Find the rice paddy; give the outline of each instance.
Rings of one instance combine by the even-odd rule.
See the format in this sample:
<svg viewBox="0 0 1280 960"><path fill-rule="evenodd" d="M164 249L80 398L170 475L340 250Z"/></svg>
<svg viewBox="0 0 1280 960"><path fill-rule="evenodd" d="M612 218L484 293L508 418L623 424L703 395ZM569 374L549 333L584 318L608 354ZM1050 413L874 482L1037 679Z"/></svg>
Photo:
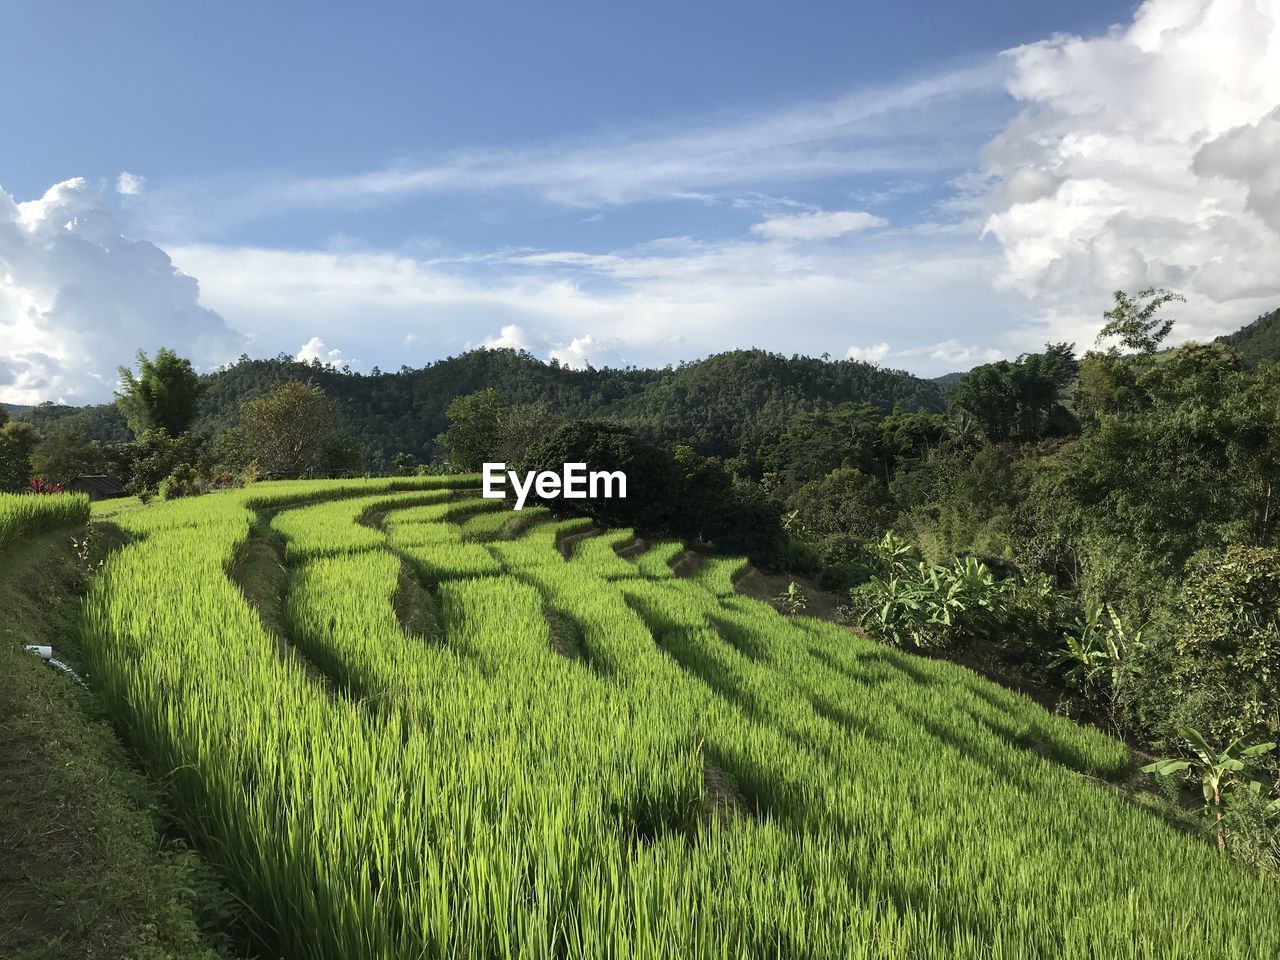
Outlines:
<svg viewBox="0 0 1280 960"><path fill-rule="evenodd" d="M1109 784L1129 768L1126 748L956 666L877 646L825 621L787 616L733 592L743 561L712 558L686 578L675 574L681 543L635 544L631 530L592 532L589 520L555 521L544 509L512 513L474 495L475 477L406 480L278 483L122 512L113 519L135 538L108 561L85 599L85 650L119 726L169 788L187 830L242 897L271 950L289 958L1060 958L1255 958L1280 956L1280 892L1204 843L1179 833ZM228 575L234 556L265 518L290 568L282 637L270 632ZM428 624L405 621L402 591L415 591Z"/></svg>
<svg viewBox="0 0 1280 960"><path fill-rule="evenodd" d="M0 545L37 533L88 523L90 516L90 507L88 497L82 494L67 493L45 494L10 494L0 493Z"/></svg>

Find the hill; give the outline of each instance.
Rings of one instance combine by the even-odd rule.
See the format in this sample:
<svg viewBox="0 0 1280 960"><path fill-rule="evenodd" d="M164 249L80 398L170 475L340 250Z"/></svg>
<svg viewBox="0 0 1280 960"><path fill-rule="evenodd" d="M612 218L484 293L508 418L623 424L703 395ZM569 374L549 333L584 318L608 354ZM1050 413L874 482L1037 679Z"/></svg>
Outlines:
<svg viewBox="0 0 1280 960"><path fill-rule="evenodd" d="M1241 355L1247 361L1254 364L1264 361L1280 362L1280 308L1259 316L1256 320L1234 333L1218 337L1217 342L1224 343Z"/></svg>
<svg viewBox="0 0 1280 960"><path fill-rule="evenodd" d="M544 404L550 411L570 418L605 418L624 422L649 440L691 442L701 453L729 456L769 432L780 432L796 413L843 403L871 403L883 409L941 410L944 404L936 385L903 372L851 360L832 361L753 350L732 351L666 369L574 369L511 350L476 350L417 369L362 374L281 358L258 360L247 358L203 377L205 388L197 429L218 431L234 423L240 404L288 380L314 380L345 412L349 433L375 467L401 451L429 460L436 436L447 427L445 409L455 397L493 386L509 403ZM129 438L128 428L112 404L81 408L41 405L21 415L44 430L63 423L90 439L117 441Z"/></svg>

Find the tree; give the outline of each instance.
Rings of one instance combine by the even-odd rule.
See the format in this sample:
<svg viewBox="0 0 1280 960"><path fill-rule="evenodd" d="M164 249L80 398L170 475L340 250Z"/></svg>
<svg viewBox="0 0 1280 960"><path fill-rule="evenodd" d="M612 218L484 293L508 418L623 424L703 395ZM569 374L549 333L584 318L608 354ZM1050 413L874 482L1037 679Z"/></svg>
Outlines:
<svg viewBox="0 0 1280 960"><path fill-rule="evenodd" d="M1121 345L1131 350L1147 355L1155 353L1174 326L1173 318L1157 318L1157 313L1166 305L1173 302L1185 302L1185 296L1158 288L1145 288L1133 297L1121 290L1114 291L1114 306L1103 314L1107 321L1098 335L1098 342L1110 337L1118 337Z"/></svg>
<svg viewBox="0 0 1280 960"><path fill-rule="evenodd" d="M262 397L241 404L240 419L246 448L264 474L297 476L324 468L326 455L333 447L341 419L338 409L319 386L291 380Z"/></svg>
<svg viewBox="0 0 1280 960"><path fill-rule="evenodd" d="M505 462L511 470L524 466L530 452L538 443L561 427L564 421L543 404L508 404L494 389L486 389L457 398L450 403L446 411L450 424L446 432L437 437L437 441L447 449L449 462L457 471L472 472L480 470L485 462Z"/></svg>
<svg viewBox="0 0 1280 960"><path fill-rule="evenodd" d="M26 489L32 472L31 457L39 441L36 431L30 424L11 420L7 410L0 406L0 492L16 492Z"/></svg>
<svg viewBox="0 0 1280 960"><path fill-rule="evenodd" d="M449 461L453 469L462 472L477 472L485 462L498 462L491 459L498 453L502 423L511 408L494 389L490 388L453 399L446 411L450 426L436 439L447 449Z"/></svg>
<svg viewBox="0 0 1280 960"><path fill-rule="evenodd" d="M95 440L89 441L70 423L59 421L45 432L31 458L31 473L47 482L64 485L77 476L87 474L107 474L123 483L127 481L132 469L132 444L103 444Z"/></svg>
<svg viewBox="0 0 1280 960"><path fill-rule="evenodd" d="M157 494L165 480L175 473L184 474L194 470L207 475L209 466L203 438L196 434L186 433L178 437L172 437L161 427L143 433L132 445L132 471L126 487L132 493L145 498Z"/></svg>
<svg viewBox="0 0 1280 960"><path fill-rule="evenodd" d="M149 430L162 428L173 438L188 431L195 418L202 389L200 381L189 360L179 357L171 350L161 347L150 360L142 349L137 352L138 376L126 367L120 367L120 389L115 393L116 405L137 437Z"/></svg>
<svg viewBox="0 0 1280 960"><path fill-rule="evenodd" d="M1072 343L1047 344L1044 353L1022 355L1015 361L999 361L974 368L960 381L953 398L953 406L975 418L991 440L1000 441L1014 436L1025 440L1036 440L1052 432L1063 432L1071 420L1060 402L1064 391L1075 378L1079 367Z"/></svg>
<svg viewBox="0 0 1280 960"><path fill-rule="evenodd" d="M1280 550L1234 545L1221 554L1206 554L1193 564L1173 614L1175 652L1171 690L1174 720L1194 721L1212 738L1225 741L1261 728L1280 736Z"/></svg>
<svg viewBox="0 0 1280 960"><path fill-rule="evenodd" d="M787 506L796 513L796 518L810 535L820 539L828 537L851 537L857 540L878 540L893 519L892 501L883 483L855 468L840 467L825 476L802 485L787 501Z"/></svg>
<svg viewBox="0 0 1280 960"><path fill-rule="evenodd" d="M640 441L628 427L604 421L578 421L566 425L534 446L529 454L527 470L560 473L568 462L585 462L589 471L621 471L627 476L627 497L600 497L569 501L553 501L554 505L568 504L604 525L636 527L647 530L670 528L681 503L679 475L672 457L664 451Z"/></svg>

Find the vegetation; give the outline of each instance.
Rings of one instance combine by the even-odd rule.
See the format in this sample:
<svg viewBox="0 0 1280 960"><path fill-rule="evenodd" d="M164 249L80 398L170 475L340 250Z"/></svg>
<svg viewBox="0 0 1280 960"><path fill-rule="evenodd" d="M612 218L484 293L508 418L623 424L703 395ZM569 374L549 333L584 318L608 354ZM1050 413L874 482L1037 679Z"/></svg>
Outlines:
<svg viewBox="0 0 1280 960"><path fill-rule="evenodd" d="M120 387L116 394L116 406L136 436L152 430L162 430L174 437L180 436L190 428L196 416L201 384L190 362L167 348L161 348L151 360L140 350L137 355L139 371L136 377L129 368L120 367Z"/></svg>
<svg viewBox="0 0 1280 960"><path fill-rule="evenodd" d="M1254 794L1262 794L1262 782L1243 780L1240 775L1246 770L1248 761L1275 750L1276 743L1248 743L1245 738L1238 738L1220 750L1210 747L1200 732L1192 728L1184 728L1179 734L1191 747L1195 758L1188 760L1161 760L1145 766L1141 769L1162 776L1170 776L1176 773L1188 772L1200 779L1206 809L1213 817L1219 848L1226 849L1227 830L1223 809L1225 797L1240 788L1250 789ZM1268 802L1267 812L1280 808L1280 799Z"/></svg>
<svg viewBox="0 0 1280 960"><path fill-rule="evenodd" d="M39 441L38 435L31 425L20 421L13 421L5 408L0 405L0 494L17 492L26 488L31 474L31 457Z"/></svg>
<svg viewBox="0 0 1280 960"><path fill-rule="evenodd" d="M676 568L715 603L732 605L746 560L778 570L773 607L804 625L803 609L832 610L830 596L802 592L793 576L807 575L848 597L845 619L879 644L971 664L1140 749L1189 763L1187 729L1211 744L1270 742L1280 737L1280 539L1275 486L1280 473L1280 365L1235 353L1232 343L1259 344L1271 322L1262 317L1243 338L1165 349L1175 293L1150 288L1132 296L1118 290L1100 339L1119 344L1084 352L1062 343L934 384L865 365L740 351L666 371L573 371L509 351L478 351L417 371L371 376L284 361L244 361L203 380L202 414L185 433L149 428L125 444L70 437L46 409L27 413L45 434L32 453L29 428L11 429L15 478L28 461L42 484L94 465L118 470L140 497L183 498L217 489L245 487L211 504L156 512L202 526L216 513L229 545L247 515L257 536L281 541L284 560L312 582L329 585L381 550L397 563L392 610L424 637L445 630L443 597L473 580L513 577L542 597L552 650L601 676L622 676L630 667L592 641L596 586L614 590L669 654L716 692L760 718L775 707L750 665L706 653L698 631L710 631L751 661L765 642L741 632L715 607L694 615L689 596L653 595L643 583L670 580ZM628 498L549 501L515 518L474 495L472 471L490 460L521 470L554 470L575 461L628 474ZM1280 788L1280 759L1267 750L1248 759L1263 787L1238 792L1206 821L1225 849L1264 869L1280 868L1280 821L1270 803ZM364 471L390 475L378 484L340 487L351 499L276 511L299 485L253 486L258 475L348 476ZM328 673L341 674L337 644L303 607L291 607L291 622L313 634ZM669 607L697 619L698 629L666 623ZM352 687L388 680L367 672L340 679ZM228 385L241 386L247 399L233 409Z"/></svg>
<svg viewBox="0 0 1280 960"><path fill-rule="evenodd" d="M670 569L680 545L667 543L652 559L622 557L630 531L570 542L591 520L541 522L512 535L494 521L481 539L462 540L483 500L433 500L433 490L474 477L337 482L286 482L118 513L136 540L109 559L87 597L85 631L92 669L120 725L166 783L186 825L246 902L276 953L293 957L512 956L1110 957L1268 956L1280 949L1278 889L1089 779L1123 776L1129 755L1122 745L950 664L915 657L732 593L743 560L711 559L685 580ZM280 509L275 521L291 565L283 637L270 636L224 571L253 528L255 511ZM424 590L426 617L405 628L403 591ZM450 567L464 545L487 555L487 569ZM281 643L294 643L306 661L281 655ZM414 563L415 549L446 562Z"/></svg>
<svg viewBox="0 0 1280 960"><path fill-rule="evenodd" d="M0 493L0 546L39 532L80 525L88 522L90 515L88 498L81 494L56 493L45 495L20 495Z"/></svg>
<svg viewBox="0 0 1280 960"><path fill-rule="evenodd" d="M1252 365L1268 361L1275 362L1280 361L1280 308L1260 316L1241 330L1217 339Z"/></svg>
<svg viewBox="0 0 1280 960"><path fill-rule="evenodd" d="M0 545L0 736L0 954L12 960L208 960L240 954L244 940L234 899L168 821L158 787L138 772L113 732L94 687L80 685L22 649L28 645L52 645L55 657L85 675L78 637L80 597L92 573L119 540L104 526L32 533ZM28 496L16 499L43 503L51 498Z"/></svg>
<svg viewBox="0 0 1280 960"><path fill-rule="evenodd" d="M248 455L260 471L268 475L299 476L319 467L335 442L340 416L337 408L318 385L290 382L282 385L266 395L243 404L240 411L240 428Z"/></svg>

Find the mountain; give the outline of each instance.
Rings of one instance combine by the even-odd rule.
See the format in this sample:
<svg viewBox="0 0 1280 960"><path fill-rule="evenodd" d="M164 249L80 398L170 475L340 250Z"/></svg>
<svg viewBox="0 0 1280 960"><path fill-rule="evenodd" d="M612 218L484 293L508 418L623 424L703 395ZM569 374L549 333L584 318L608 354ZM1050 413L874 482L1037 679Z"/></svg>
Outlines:
<svg viewBox="0 0 1280 960"><path fill-rule="evenodd" d="M5 402L0 401L0 407L2 407L12 416L17 416L28 412L34 408L32 406Z"/></svg>
<svg viewBox="0 0 1280 960"><path fill-rule="evenodd" d="M290 380L314 381L344 409L351 436L376 465L403 451L429 459L436 436L447 427L446 408L454 398L492 386L510 403L541 403L562 417L618 419L652 441L689 443L705 454L731 456L765 436L781 431L797 413L843 403L869 403L885 409L940 411L944 405L937 385L902 371L884 369L856 360L833 361L739 349L665 369L577 369L542 361L523 351L478 349L421 368L365 374L299 362L286 356L257 360L246 357L202 378L206 387L196 428L216 432L235 424L240 404ZM45 431L62 424L90 438L110 442L129 439L129 430L113 404L79 408L44 404L21 415Z"/></svg>
<svg viewBox="0 0 1280 960"><path fill-rule="evenodd" d="M781 431L797 412L844 403L871 403L884 409L941 410L944 403L935 385L906 373L851 360L831 361L742 349L663 369L574 369L511 350L476 350L417 369L402 368L399 373L350 373L284 358L241 361L208 377L200 423L213 430L233 423L241 402L287 380L312 379L343 407L352 433L371 456L385 459L403 450L424 458L431 453L435 436L447 428L446 407L456 397L492 386L510 403L541 403L564 417L614 419L635 428L640 435L655 441L689 443L703 453L730 456L767 433Z"/></svg>
<svg viewBox="0 0 1280 960"><path fill-rule="evenodd" d="M1228 345L1250 363L1255 364L1264 361L1280 362L1280 308L1259 316L1256 320L1234 333L1218 337L1217 341Z"/></svg>

